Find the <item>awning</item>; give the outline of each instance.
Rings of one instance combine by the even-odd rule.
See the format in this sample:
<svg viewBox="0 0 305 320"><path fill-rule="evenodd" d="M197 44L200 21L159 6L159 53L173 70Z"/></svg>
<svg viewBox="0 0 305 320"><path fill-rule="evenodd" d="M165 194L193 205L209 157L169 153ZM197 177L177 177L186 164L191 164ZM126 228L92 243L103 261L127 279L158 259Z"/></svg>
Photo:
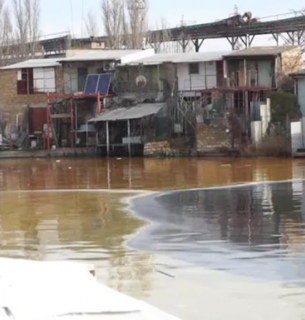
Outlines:
<svg viewBox="0 0 305 320"><path fill-rule="evenodd" d="M157 114L160 110L166 106L166 103L153 103L149 104L140 104L136 106L128 108L121 108L113 109L108 111L108 110L104 112L98 116L88 121L91 122L97 122L116 121L123 120L140 119L149 116Z"/></svg>

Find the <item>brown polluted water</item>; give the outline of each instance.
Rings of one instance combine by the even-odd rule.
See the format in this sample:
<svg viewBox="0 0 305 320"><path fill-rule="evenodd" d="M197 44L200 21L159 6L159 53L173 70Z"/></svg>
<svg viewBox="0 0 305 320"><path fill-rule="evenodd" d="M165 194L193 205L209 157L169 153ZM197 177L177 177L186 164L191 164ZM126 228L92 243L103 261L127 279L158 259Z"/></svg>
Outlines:
<svg viewBox="0 0 305 320"><path fill-rule="evenodd" d="M305 160L268 159L94 159L38 160L6 160L0 162L0 256L40 260L67 260L95 264L98 279L113 288L129 295L142 299L183 319L221 319L265 319L270 316L279 319L305 319L305 199L304 194Z"/></svg>

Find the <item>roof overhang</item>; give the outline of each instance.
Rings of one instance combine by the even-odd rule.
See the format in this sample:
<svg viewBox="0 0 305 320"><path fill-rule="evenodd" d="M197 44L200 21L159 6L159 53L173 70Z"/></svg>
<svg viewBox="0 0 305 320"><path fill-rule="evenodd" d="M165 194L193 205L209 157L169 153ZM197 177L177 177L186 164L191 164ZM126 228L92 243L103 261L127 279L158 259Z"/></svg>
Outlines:
<svg viewBox="0 0 305 320"><path fill-rule="evenodd" d="M103 113L92 119L88 122L98 123L96 122L124 121L136 119L141 119L150 116L158 114L166 105L166 103L153 103L149 104L140 104L136 106L128 108L118 108L103 112Z"/></svg>

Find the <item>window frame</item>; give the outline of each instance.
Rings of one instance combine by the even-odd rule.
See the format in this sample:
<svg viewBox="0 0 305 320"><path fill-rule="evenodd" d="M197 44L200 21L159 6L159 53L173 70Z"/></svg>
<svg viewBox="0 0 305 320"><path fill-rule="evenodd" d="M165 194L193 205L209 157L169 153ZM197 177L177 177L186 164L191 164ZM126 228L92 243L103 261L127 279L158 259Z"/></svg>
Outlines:
<svg viewBox="0 0 305 320"><path fill-rule="evenodd" d="M23 68L17 70L17 95L27 95L44 94L48 92L52 92L55 93L56 91L56 72L55 68ZM54 77L54 88L48 88L47 89L46 84L48 80L53 79L53 77L47 78L44 74L48 72L46 71L50 71L52 70ZM38 80L43 81L43 89L41 90L37 90L34 85ZM35 78L35 69L41 69L43 72L43 77L41 78Z"/></svg>
<svg viewBox="0 0 305 320"><path fill-rule="evenodd" d="M200 73L200 64L198 63L189 63L189 74L192 75L199 75ZM195 71L191 69L196 66L196 70Z"/></svg>

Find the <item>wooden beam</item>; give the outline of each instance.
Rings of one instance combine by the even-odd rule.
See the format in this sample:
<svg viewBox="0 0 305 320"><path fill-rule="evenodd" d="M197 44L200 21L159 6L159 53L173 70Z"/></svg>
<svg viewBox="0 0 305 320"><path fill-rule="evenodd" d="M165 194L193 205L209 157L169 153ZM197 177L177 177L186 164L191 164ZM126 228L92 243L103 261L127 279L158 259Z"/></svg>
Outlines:
<svg viewBox="0 0 305 320"><path fill-rule="evenodd" d="M110 150L110 146L109 131L109 123L107 120L106 125L106 135L107 151L107 157L109 157Z"/></svg>
<svg viewBox="0 0 305 320"><path fill-rule="evenodd" d="M131 135L130 120L127 120L128 134L128 149L129 157L131 157L131 138L130 140Z"/></svg>
<svg viewBox="0 0 305 320"><path fill-rule="evenodd" d="M71 114L52 114L51 117L53 119L65 119L69 118L69 119L71 118Z"/></svg>

